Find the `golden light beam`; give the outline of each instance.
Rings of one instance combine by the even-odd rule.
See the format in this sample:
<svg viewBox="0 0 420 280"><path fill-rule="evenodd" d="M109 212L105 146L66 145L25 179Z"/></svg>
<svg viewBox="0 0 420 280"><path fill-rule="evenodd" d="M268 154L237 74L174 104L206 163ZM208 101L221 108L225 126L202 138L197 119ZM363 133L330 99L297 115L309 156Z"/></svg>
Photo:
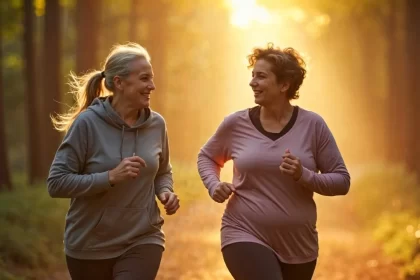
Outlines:
<svg viewBox="0 0 420 280"><path fill-rule="evenodd" d="M268 10L261 6L257 4L255 0L230 0L229 4L232 10L231 23L233 25L241 28L245 28L249 26L252 22L256 22L266 24L270 23L271 19L271 16Z"/></svg>

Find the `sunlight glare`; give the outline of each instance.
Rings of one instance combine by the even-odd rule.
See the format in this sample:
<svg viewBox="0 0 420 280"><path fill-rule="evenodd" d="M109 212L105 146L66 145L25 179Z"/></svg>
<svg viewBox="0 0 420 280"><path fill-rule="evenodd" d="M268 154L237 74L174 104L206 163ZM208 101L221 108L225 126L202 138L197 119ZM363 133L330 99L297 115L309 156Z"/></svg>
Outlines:
<svg viewBox="0 0 420 280"><path fill-rule="evenodd" d="M231 24L241 28L245 28L249 26L252 22L256 22L266 24L270 23L271 16L267 9L263 7L258 5L255 0L230 0L230 5L232 9Z"/></svg>
<svg viewBox="0 0 420 280"><path fill-rule="evenodd" d="M292 8L294 9L290 9L289 14L290 17L295 21L300 23L306 20L307 19L307 15L306 15L305 11L299 8Z"/></svg>
<svg viewBox="0 0 420 280"><path fill-rule="evenodd" d="M324 26L329 24L331 20L329 16L325 14L321 14L323 15L318 15L315 19L316 24L318 24L320 26Z"/></svg>

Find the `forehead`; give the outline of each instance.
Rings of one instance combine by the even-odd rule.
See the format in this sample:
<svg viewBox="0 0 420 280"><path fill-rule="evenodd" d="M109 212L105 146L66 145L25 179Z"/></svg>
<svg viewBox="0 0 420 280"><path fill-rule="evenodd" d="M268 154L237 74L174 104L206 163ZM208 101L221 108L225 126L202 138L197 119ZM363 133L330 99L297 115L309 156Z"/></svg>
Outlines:
<svg viewBox="0 0 420 280"><path fill-rule="evenodd" d="M151 73L152 71L152 67L149 61L145 58L140 58L135 60L130 63L130 68L132 73Z"/></svg>
<svg viewBox="0 0 420 280"><path fill-rule="evenodd" d="M253 71L254 73L261 72L267 73L272 72L272 67L271 63L264 59L260 59L258 60L257 60L253 68Z"/></svg>

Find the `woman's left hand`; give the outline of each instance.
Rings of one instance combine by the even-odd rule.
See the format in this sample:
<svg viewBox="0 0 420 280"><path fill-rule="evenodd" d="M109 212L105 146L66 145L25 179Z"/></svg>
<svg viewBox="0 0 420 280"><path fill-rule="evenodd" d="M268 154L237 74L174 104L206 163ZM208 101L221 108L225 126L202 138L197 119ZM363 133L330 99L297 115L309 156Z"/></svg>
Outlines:
<svg viewBox="0 0 420 280"><path fill-rule="evenodd" d="M167 215L172 215L176 213L176 212L180 207L179 200L176 194L175 193L166 191L158 195L158 198L164 206Z"/></svg>
<svg viewBox="0 0 420 280"><path fill-rule="evenodd" d="M287 175L292 176L295 181L299 180L302 175L302 166L300 161L298 157L294 156L290 151L288 148L283 155L283 157L282 155L283 160L279 168L282 173Z"/></svg>

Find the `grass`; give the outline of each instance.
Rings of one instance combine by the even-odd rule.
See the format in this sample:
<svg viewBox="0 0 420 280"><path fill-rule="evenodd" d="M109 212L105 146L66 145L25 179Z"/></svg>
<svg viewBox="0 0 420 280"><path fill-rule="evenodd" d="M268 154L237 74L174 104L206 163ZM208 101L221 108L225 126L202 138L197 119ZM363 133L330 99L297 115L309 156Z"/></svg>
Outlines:
<svg viewBox="0 0 420 280"><path fill-rule="evenodd" d="M45 187L39 186L30 187L18 186L13 193L1 193L0 198L0 242L0 271L4 271L0 275L0 279L13 279L6 271L10 272L14 270L19 271L46 270L55 265L62 263L62 234L64 226L64 219L68 204L67 200L50 199Z"/></svg>
<svg viewBox="0 0 420 280"><path fill-rule="evenodd" d="M401 269L402 276L406 279L416 279L420 273L420 222L418 218L420 213L420 188L415 178L405 172L402 168L385 166L368 167L352 184L350 192L346 197L324 198L317 196L320 224L326 226L341 227L345 230L359 230L364 231L373 236L382 246L382 250L390 256ZM28 276L40 273L47 274L51 269L55 270L64 264L63 239L64 222L69 203L69 199L53 199L49 197L45 184L30 187L25 185L23 176L18 176L15 180L16 189L13 193L0 193L0 280L36 279ZM183 210L195 202L210 199L198 175L195 167L188 164L174 163L174 188L180 199ZM222 175L223 180L230 181L229 176L230 171L229 164ZM185 216L176 220L181 225L185 220ZM342 241L343 236L334 236ZM202 214L197 213L202 220Z"/></svg>
<svg viewBox="0 0 420 280"><path fill-rule="evenodd" d="M49 196L45 184L41 184L34 186L26 186L24 182L24 176L15 176L15 191L0 193L0 280L10 280L27 279L26 275L31 275L35 272L46 272L64 264L63 243L63 236L65 217L69 204L69 199L54 199ZM205 197L207 193L199 178L195 168L184 164L174 164L174 171L175 189L181 201L183 207Z"/></svg>
<svg viewBox="0 0 420 280"><path fill-rule="evenodd" d="M402 279L420 279L420 187L418 178L409 173L401 166L377 165L367 167L352 184L349 194L343 197L338 197L333 201L329 198L318 198L320 219L321 223L337 225L348 230L356 229L367 232L374 240L380 244L382 251L394 261L400 268Z"/></svg>

